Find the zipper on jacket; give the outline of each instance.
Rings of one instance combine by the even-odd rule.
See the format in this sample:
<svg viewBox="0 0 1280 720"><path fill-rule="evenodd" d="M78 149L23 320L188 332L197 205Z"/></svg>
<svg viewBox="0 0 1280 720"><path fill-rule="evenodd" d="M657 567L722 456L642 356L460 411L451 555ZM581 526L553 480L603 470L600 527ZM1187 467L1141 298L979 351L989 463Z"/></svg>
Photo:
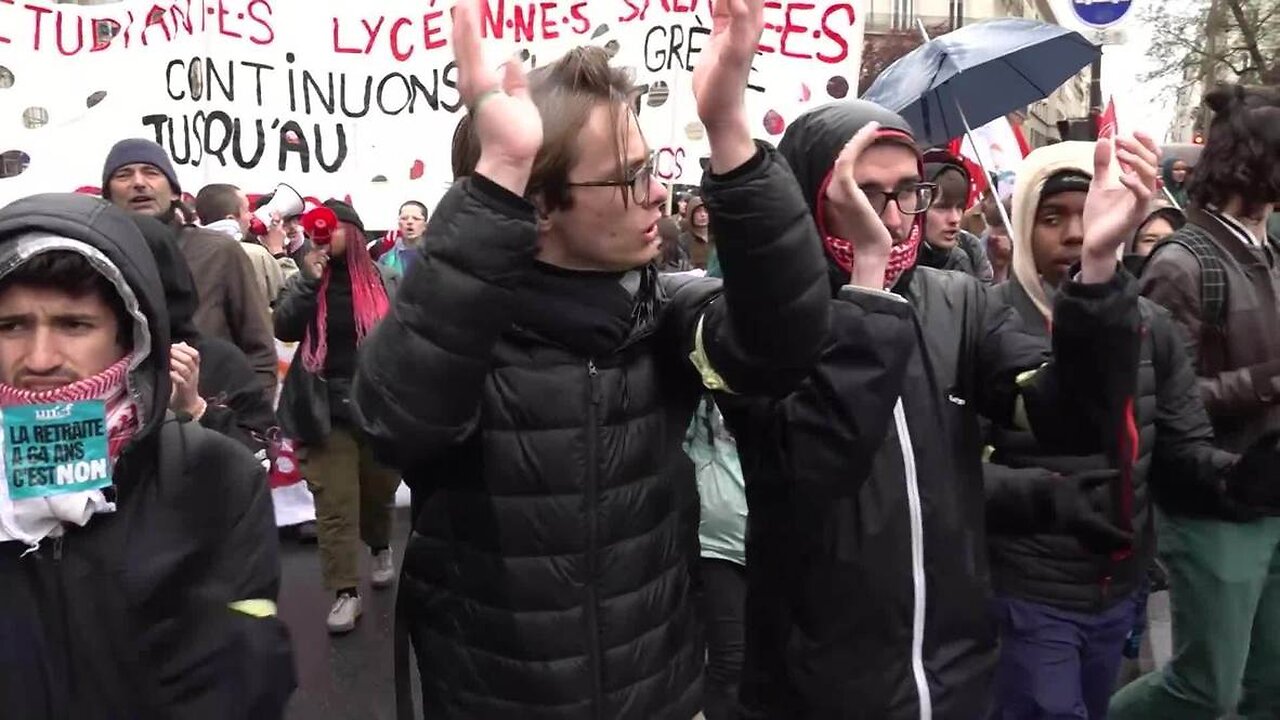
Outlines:
<svg viewBox="0 0 1280 720"><path fill-rule="evenodd" d="M598 527L598 454L599 394L598 371L593 358L587 361L588 384L586 441L587 449L586 505L588 526L587 563L588 578L586 583L587 597L585 610L588 626L588 646L594 714L597 718L603 718L602 657L597 603Z"/></svg>
<svg viewBox="0 0 1280 720"><path fill-rule="evenodd" d="M911 658L911 668L918 696L920 720L932 720L932 702L923 662L923 650L926 610L926 579L924 555L923 513L913 446L902 400L899 396L894 409L895 426L902 455L910 518L912 579L914 588Z"/></svg>
<svg viewBox="0 0 1280 720"><path fill-rule="evenodd" d="M62 561L63 547L63 536L57 536L47 541L52 545L48 555L53 562L58 563Z"/></svg>

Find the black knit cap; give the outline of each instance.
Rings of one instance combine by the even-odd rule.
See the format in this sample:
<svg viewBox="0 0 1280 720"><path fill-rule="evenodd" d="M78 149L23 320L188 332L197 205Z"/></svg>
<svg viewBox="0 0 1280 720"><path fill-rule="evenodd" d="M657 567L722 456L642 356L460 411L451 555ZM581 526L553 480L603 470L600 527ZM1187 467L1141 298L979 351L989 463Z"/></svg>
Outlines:
<svg viewBox="0 0 1280 720"><path fill-rule="evenodd" d="M331 199L324 202L324 206L333 211L338 221L349 223L355 226L363 233L365 232L365 227L359 215L352 206L340 200L335 199Z"/></svg>
<svg viewBox="0 0 1280 720"><path fill-rule="evenodd" d="M1040 194L1041 204L1051 196L1067 192L1088 192L1091 184L1091 176L1078 170L1072 169L1064 169L1053 174L1046 180Z"/></svg>

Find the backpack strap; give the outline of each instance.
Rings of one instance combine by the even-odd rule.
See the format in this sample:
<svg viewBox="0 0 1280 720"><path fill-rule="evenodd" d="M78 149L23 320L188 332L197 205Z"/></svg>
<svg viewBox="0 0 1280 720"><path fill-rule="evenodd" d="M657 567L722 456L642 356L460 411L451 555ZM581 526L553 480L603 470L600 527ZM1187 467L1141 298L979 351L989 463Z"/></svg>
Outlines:
<svg viewBox="0 0 1280 720"><path fill-rule="evenodd" d="M160 429L159 474L161 483L180 474L185 468L185 448L187 433L183 430L181 422L171 412L166 415Z"/></svg>
<svg viewBox="0 0 1280 720"><path fill-rule="evenodd" d="M1201 321L1225 332L1225 314L1227 302L1227 284L1225 267L1212 238L1206 231L1192 224L1188 224L1174 234L1162 241L1156 249L1168 244L1180 245L1189 251L1196 259L1200 267L1200 287Z"/></svg>
<svg viewBox="0 0 1280 720"><path fill-rule="evenodd" d="M159 431L159 442L158 487L163 488L188 471L188 455L199 441L199 436L191 426L198 424L184 417L179 419L172 411L167 411Z"/></svg>

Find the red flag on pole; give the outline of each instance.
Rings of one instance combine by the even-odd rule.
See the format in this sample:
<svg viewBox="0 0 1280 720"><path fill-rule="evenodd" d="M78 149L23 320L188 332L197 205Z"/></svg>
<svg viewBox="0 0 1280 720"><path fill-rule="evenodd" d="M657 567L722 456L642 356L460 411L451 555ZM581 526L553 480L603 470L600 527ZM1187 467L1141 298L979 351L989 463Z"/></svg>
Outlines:
<svg viewBox="0 0 1280 720"><path fill-rule="evenodd" d="M1104 111L1098 118L1098 123L1097 134L1100 139L1115 137L1118 133L1118 126L1113 98L1109 98L1107 105Z"/></svg>

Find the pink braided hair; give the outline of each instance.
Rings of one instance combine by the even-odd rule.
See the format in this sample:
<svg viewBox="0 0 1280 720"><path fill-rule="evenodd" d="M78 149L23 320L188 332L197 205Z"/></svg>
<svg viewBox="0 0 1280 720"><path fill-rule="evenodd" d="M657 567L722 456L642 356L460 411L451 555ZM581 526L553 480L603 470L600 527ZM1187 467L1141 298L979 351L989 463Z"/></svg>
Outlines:
<svg viewBox="0 0 1280 720"><path fill-rule="evenodd" d="M374 327L389 311L389 301L379 272L370 255L362 234L356 226L343 221L340 226L347 239L345 254L346 263L350 276L358 345ZM313 326L309 326L303 345L303 363L306 370L314 374L322 373L327 355L327 291L333 266L326 265L321 277L316 317Z"/></svg>

